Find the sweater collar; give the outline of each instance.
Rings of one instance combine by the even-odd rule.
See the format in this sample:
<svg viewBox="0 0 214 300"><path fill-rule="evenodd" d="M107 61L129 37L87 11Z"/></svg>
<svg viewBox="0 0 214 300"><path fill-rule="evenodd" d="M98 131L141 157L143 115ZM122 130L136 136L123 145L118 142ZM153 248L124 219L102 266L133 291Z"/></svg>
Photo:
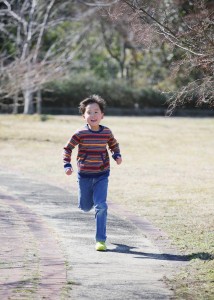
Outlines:
<svg viewBox="0 0 214 300"><path fill-rule="evenodd" d="M101 133L99 132L103 131L104 127L105 126L99 125L99 130L98 131L94 131L89 128L88 124L85 126L90 132L95 133Z"/></svg>

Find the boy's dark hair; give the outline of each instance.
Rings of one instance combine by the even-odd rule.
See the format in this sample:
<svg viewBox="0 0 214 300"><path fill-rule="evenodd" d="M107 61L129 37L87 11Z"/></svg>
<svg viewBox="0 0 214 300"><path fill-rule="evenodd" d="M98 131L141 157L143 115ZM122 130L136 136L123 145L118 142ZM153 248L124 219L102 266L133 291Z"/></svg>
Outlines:
<svg viewBox="0 0 214 300"><path fill-rule="evenodd" d="M87 98L81 101L79 105L79 112L82 114L84 114L86 109L86 106L89 104L97 103L99 106L102 113L104 113L104 108L105 110L106 103L104 99L97 95L92 95Z"/></svg>

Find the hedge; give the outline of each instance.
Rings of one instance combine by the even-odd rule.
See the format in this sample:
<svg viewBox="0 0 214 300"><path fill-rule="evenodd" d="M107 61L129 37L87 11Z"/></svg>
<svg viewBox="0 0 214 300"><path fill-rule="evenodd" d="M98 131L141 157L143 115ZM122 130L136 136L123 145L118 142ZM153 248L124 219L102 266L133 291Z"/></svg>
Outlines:
<svg viewBox="0 0 214 300"><path fill-rule="evenodd" d="M57 107L77 107L80 101L92 94L96 94L101 96L106 100L109 107L128 108L133 108L137 102L140 108L151 107L166 107L166 97L158 91L151 88L151 87L139 89L134 88L129 85L125 82L120 80L108 81L102 80L92 77L76 77L65 81L59 82L54 82L46 86L43 92L43 97L44 103L42 104L46 107L54 106Z"/></svg>

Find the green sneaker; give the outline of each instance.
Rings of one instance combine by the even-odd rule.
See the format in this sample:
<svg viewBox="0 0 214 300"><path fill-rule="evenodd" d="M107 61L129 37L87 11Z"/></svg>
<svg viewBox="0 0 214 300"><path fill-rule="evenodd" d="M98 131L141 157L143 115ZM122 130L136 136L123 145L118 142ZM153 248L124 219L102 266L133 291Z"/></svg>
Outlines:
<svg viewBox="0 0 214 300"><path fill-rule="evenodd" d="M96 242L96 247L95 247L97 251L106 251L107 249L105 242L98 242L100 241Z"/></svg>

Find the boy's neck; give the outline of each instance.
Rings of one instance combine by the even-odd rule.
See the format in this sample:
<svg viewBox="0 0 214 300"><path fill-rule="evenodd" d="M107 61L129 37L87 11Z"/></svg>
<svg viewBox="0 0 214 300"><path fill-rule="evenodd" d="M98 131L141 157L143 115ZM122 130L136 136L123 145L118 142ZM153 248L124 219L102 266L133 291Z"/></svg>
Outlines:
<svg viewBox="0 0 214 300"><path fill-rule="evenodd" d="M91 126L88 124L87 123L88 128L93 131L99 131L100 129L100 125L95 126Z"/></svg>

